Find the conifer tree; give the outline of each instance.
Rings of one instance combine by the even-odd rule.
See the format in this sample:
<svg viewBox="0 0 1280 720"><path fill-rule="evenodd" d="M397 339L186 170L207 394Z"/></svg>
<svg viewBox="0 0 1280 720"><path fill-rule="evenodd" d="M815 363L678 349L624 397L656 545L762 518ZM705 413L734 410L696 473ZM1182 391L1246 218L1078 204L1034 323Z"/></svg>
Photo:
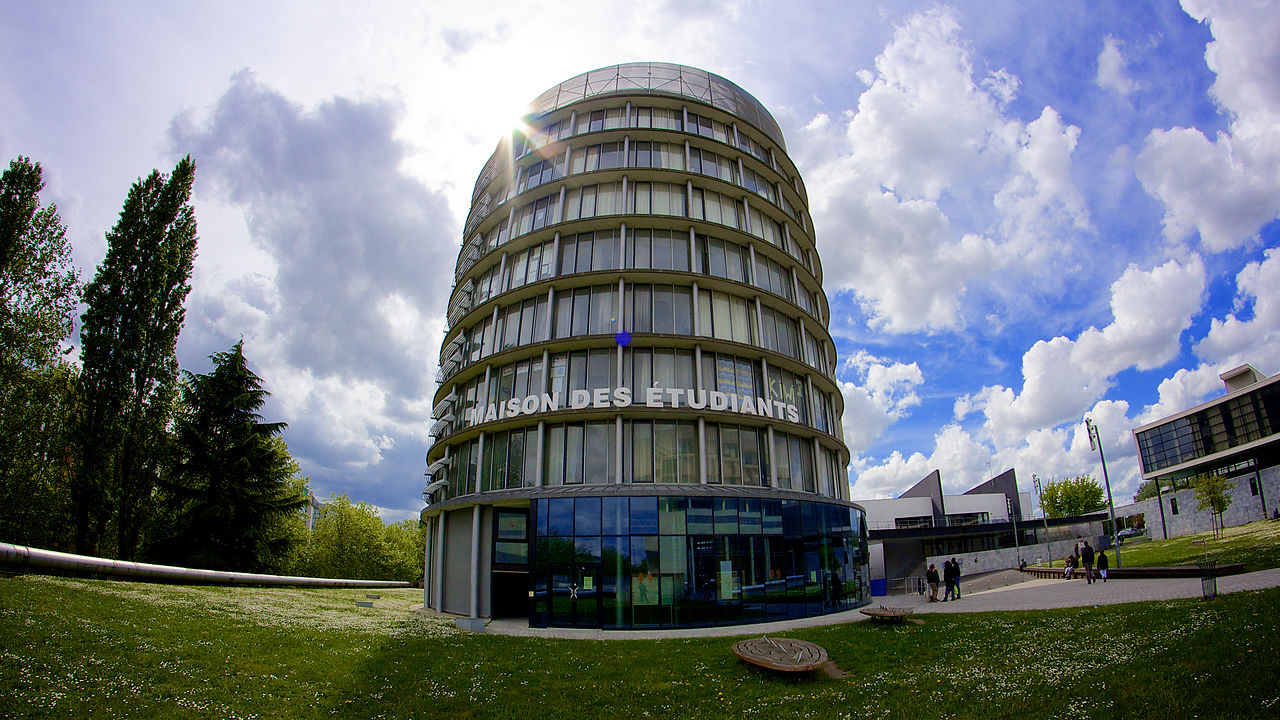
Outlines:
<svg viewBox="0 0 1280 720"><path fill-rule="evenodd" d="M227 351L210 356L214 366L209 374L184 373L181 404L176 424L174 469L171 478L163 482L167 513L171 516L173 536L164 543L166 560L190 566L226 570L251 571L276 570L274 559L287 557L298 536L281 531L281 520L299 510L307 501L292 481L298 470L279 435L286 426L283 422L264 422L259 412L269 396L258 376L247 366L242 340Z"/></svg>
<svg viewBox="0 0 1280 720"><path fill-rule="evenodd" d="M116 225L107 235L107 254L85 293L86 310L82 316L80 390L84 405L78 436L80 460L72 495L77 550L81 552L110 553L100 542L115 540L114 554L127 560L134 556L142 528L151 510L153 490L168 442L166 428L173 416L178 370L175 346L183 321L197 241L195 216L190 201L195 165L188 155L167 176L155 171L131 187Z"/></svg>

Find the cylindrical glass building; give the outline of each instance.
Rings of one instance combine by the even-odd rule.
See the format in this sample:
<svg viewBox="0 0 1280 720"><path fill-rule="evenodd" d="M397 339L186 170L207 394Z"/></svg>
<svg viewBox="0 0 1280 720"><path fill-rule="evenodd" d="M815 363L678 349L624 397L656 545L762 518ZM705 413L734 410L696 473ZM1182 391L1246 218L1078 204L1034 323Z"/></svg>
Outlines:
<svg viewBox="0 0 1280 720"><path fill-rule="evenodd" d="M455 271L427 462L426 605L470 618L527 617L530 625L621 629L733 624L808 616L848 609L869 600L863 510L849 501L835 353L804 185L788 156L778 124L757 100L726 79L694 68L661 63L632 63L583 73L536 98L523 127L501 141L477 180Z"/></svg>

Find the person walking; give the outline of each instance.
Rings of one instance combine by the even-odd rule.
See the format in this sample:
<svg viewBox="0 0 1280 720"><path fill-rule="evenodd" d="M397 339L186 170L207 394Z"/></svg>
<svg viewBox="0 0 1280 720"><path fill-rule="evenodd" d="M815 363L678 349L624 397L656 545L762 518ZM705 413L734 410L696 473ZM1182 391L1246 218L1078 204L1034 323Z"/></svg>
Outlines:
<svg viewBox="0 0 1280 720"><path fill-rule="evenodd" d="M961 583L960 585L961 567L957 559L953 557L951 561L953 567L955 591L955 599L957 600L961 598Z"/></svg>
<svg viewBox="0 0 1280 720"><path fill-rule="evenodd" d="M930 563L926 575L926 579L928 583L929 593L928 602L938 602L939 574L935 563Z"/></svg>
<svg viewBox="0 0 1280 720"><path fill-rule="evenodd" d="M943 577L945 584L945 593L942 603L952 599L956 599L956 570L953 561L944 561L943 573Z"/></svg>
<svg viewBox="0 0 1280 720"><path fill-rule="evenodd" d="M1106 583L1109 563L1105 550L1098 552L1097 561L1097 566L1102 582Z"/></svg>
<svg viewBox="0 0 1280 720"><path fill-rule="evenodd" d="M1093 569L1095 554L1094 550L1086 539L1081 549L1081 557L1085 571L1087 584L1093 584Z"/></svg>

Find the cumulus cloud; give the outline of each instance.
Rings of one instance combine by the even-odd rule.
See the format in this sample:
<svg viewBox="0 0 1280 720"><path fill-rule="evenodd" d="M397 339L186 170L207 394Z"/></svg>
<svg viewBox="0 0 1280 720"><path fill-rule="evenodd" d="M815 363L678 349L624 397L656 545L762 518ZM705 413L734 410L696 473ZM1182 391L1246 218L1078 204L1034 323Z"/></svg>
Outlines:
<svg viewBox="0 0 1280 720"><path fill-rule="evenodd" d="M940 9L914 14L897 27L893 39L875 61L875 70L857 74L868 83L855 108L838 115L826 114L805 125L795 151L805 166L816 224L823 229L823 255L828 287L852 294L875 329L896 333L955 329L965 325L964 301L973 287L986 288L1012 274L1043 273L1071 232L1090 229L1085 205L1070 180L1071 157L1080 131L1047 106L1036 120L1026 124L1004 114L1019 89L1018 78L1002 68L984 73L975 68L953 10ZM945 208L960 208L958 224Z"/></svg>
<svg viewBox="0 0 1280 720"><path fill-rule="evenodd" d="M1169 240L1179 242L1197 231L1203 248L1215 253L1239 247L1254 238L1261 227L1280 215L1280 46L1274 39L1280 36L1280 16L1269 2L1222 2L1215 0L1184 0L1183 7L1193 18L1208 25L1215 39L1206 46L1205 62L1217 76L1209 93L1228 119L1228 130L1211 140L1198 129L1180 127L1152 131L1137 159L1137 175L1148 192L1164 204L1164 233Z"/></svg>
<svg viewBox="0 0 1280 720"><path fill-rule="evenodd" d="M846 443L855 454L869 447L889 425L905 416L909 408L919 405L920 399L915 390L923 381L923 376L916 363L890 362L861 351L846 359L842 366L842 373L855 375L856 381L840 380L839 384L845 403L842 425Z"/></svg>
<svg viewBox="0 0 1280 720"><path fill-rule="evenodd" d="M410 151L393 137L400 109L390 101L335 98L306 109L240 71L204 118L191 113L176 118L169 132L171 145L193 155L198 163L196 201L240 208L254 253L244 256L239 268L222 268L224 282L195 287L187 320L198 329L187 341L203 346L190 351L207 354L242 334L289 425L289 444L319 489L362 482L361 473L385 461L399 438L417 461L401 470L407 478L420 472L420 449L425 447L434 360L449 283L446 270L456 253L455 222L442 198L399 170ZM219 238L205 234L200 251L235 265L218 247ZM374 497L380 505L404 507L414 498Z"/></svg>
<svg viewBox="0 0 1280 720"><path fill-rule="evenodd" d="M1101 88L1113 91L1123 96L1129 96L1137 87L1135 81L1128 76L1127 71L1128 62L1122 51L1123 42L1109 34L1104 40L1104 46L1097 59L1097 71L1095 82Z"/></svg>
<svg viewBox="0 0 1280 720"><path fill-rule="evenodd" d="M1173 259L1147 272L1131 265L1111 287L1112 323L1101 329L1089 327L1074 340L1061 336L1036 342L1022 358L1023 387L1020 393L999 385L987 387L956 404L959 418L977 409L984 413L986 430L1001 444L1012 444L1037 428L1056 425L1078 416L1089 404L1101 398L1110 387L1112 377L1127 369L1151 370L1172 360L1179 352L1181 334L1200 311L1206 271L1198 255L1182 263Z"/></svg>
<svg viewBox="0 0 1280 720"><path fill-rule="evenodd" d="M1248 363L1272 362L1273 358L1280 357L1280 292L1280 248L1266 249L1264 260L1247 264L1236 276L1236 311L1221 319L1214 319L1206 336L1195 347L1196 354L1202 359L1222 365L1237 365Z"/></svg>

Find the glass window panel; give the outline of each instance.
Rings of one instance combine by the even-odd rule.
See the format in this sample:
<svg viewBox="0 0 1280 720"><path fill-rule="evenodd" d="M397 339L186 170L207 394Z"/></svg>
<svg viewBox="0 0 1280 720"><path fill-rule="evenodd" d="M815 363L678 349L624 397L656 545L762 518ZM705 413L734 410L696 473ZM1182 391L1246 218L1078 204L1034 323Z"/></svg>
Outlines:
<svg viewBox="0 0 1280 720"><path fill-rule="evenodd" d="M741 453L739 438L739 429L735 426L725 425L720 427L723 467L723 473L724 483L734 485L742 484Z"/></svg>
<svg viewBox="0 0 1280 720"><path fill-rule="evenodd" d="M651 214L651 190L650 183L646 182L635 182L630 189L629 211L640 214Z"/></svg>
<svg viewBox="0 0 1280 720"><path fill-rule="evenodd" d="M681 388L694 389L696 385L696 378L694 366L694 356L692 352L683 350L675 352L675 383L674 387Z"/></svg>
<svg viewBox="0 0 1280 720"><path fill-rule="evenodd" d="M601 503L600 498L574 498L574 535L599 535L601 531Z"/></svg>
<svg viewBox="0 0 1280 720"><path fill-rule="evenodd" d="M568 389L573 390L578 390L587 389L587 351L576 351L569 354L569 360Z"/></svg>
<svg viewBox="0 0 1280 720"><path fill-rule="evenodd" d="M686 484L696 484L700 482L699 474L697 426L693 423L686 422L679 422L677 427L679 454L679 482Z"/></svg>
<svg viewBox="0 0 1280 720"><path fill-rule="evenodd" d="M699 316L699 334L703 336L712 336L714 327L712 307L712 293L704 290L698 294Z"/></svg>
<svg viewBox="0 0 1280 720"><path fill-rule="evenodd" d="M559 338L569 337L572 333L573 299L571 292L567 290L557 294L555 300L556 314L554 332L554 337Z"/></svg>
<svg viewBox="0 0 1280 720"><path fill-rule="evenodd" d="M673 350L654 350L653 355L653 380L659 387L666 388L679 387L676 383L675 361Z"/></svg>
<svg viewBox="0 0 1280 720"><path fill-rule="evenodd" d="M530 343L534 341L536 310L538 304L538 300L528 300L523 303L520 321L520 335L519 342L523 345Z"/></svg>
<svg viewBox="0 0 1280 720"><path fill-rule="evenodd" d="M704 448L705 446L704 460L706 467L707 480L709 484L719 484L721 480L721 453L719 440L720 436L719 426L708 423L705 427Z"/></svg>
<svg viewBox="0 0 1280 720"><path fill-rule="evenodd" d="M565 434L563 425L549 425L545 427L546 445L544 452L544 460L543 477L545 485L564 485L564 438Z"/></svg>
<svg viewBox="0 0 1280 720"><path fill-rule="evenodd" d="M660 286L653 286L653 332L670 334L674 332L673 295L673 286Z"/></svg>
<svg viewBox="0 0 1280 720"><path fill-rule="evenodd" d="M586 484L611 484L615 481L610 471L612 452L609 451L613 444L614 427L613 423L592 422L585 425L585 446L586 450L584 463Z"/></svg>
<svg viewBox="0 0 1280 720"><path fill-rule="evenodd" d="M653 481L652 468L653 446L652 431L652 423L648 421L636 421L632 424L633 444L632 458L634 463L632 482L641 483L648 483Z"/></svg>
<svg viewBox="0 0 1280 720"><path fill-rule="evenodd" d="M524 446L525 434L523 430L513 430L509 434L507 453L507 469L506 480L503 486L507 488L520 488L525 485L524 470Z"/></svg>
<svg viewBox="0 0 1280 720"><path fill-rule="evenodd" d="M692 290L688 287L675 287L673 295L673 308L674 318L673 331L678 335L692 335Z"/></svg>
<svg viewBox="0 0 1280 720"><path fill-rule="evenodd" d="M678 463L676 431L675 423L654 423L654 464L655 482L673 484L678 482Z"/></svg>
<svg viewBox="0 0 1280 720"><path fill-rule="evenodd" d="M589 326L589 300L590 288L578 288L573 291L573 318L571 331L573 336L579 336L588 334Z"/></svg>
<svg viewBox="0 0 1280 720"><path fill-rule="evenodd" d="M633 291L634 298L633 323L633 332L647 333L652 332L652 307L651 302L652 286L646 285L635 285Z"/></svg>
<svg viewBox="0 0 1280 720"><path fill-rule="evenodd" d="M566 236L561 238L560 251L560 263L559 274L563 275L575 273L577 253L577 242L575 236Z"/></svg>
<svg viewBox="0 0 1280 720"><path fill-rule="evenodd" d="M631 534L636 535L658 535L659 529L657 502L658 498L654 497L631 497L630 502L630 516Z"/></svg>
<svg viewBox="0 0 1280 720"><path fill-rule="evenodd" d="M568 362L567 354L559 354L551 357L551 369L550 376L549 391L563 393L567 388Z"/></svg>
<svg viewBox="0 0 1280 720"><path fill-rule="evenodd" d="M712 300L714 331L713 335L718 339L727 340L736 340L733 321L730 296L724 293L711 293Z"/></svg>
<svg viewBox="0 0 1280 720"><path fill-rule="evenodd" d="M657 231L653 233L652 248L652 258L653 268L667 270L672 269L672 246L670 233L666 231Z"/></svg>
<svg viewBox="0 0 1280 720"><path fill-rule="evenodd" d="M643 349L634 349L632 353L634 372L633 387L633 402L643 397L640 393L645 389L653 386L653 356L651 350Z"/></svg>
<svg viewBox="0 0 1280 720"><path fill-rule="evenodd" d="M693 497L688 499L687 524L687 534L692 535L709 535L713 533L714 527L714 507L712 498L703 498Z"/></svg>
<svg viewBox="0 0 1280 720"><path fill-rule="evenodd" d="M684 535L686 530L686 497L661 497L659 501L658 509L659 515L659 530L662 535ZM672 566L663 566L672 569L678 567L683 567L683 563Z"/></svg>
<svg viewBox="0 0 1280 720"><path fill-rule="evenodd" d="M739 441L741 450L742 484L750 486L768 485L768 476L762 476L762 467L768 460L761 456L761 445L759 441L760 435L754 429L743 429L740 433Z"/></svg>
<svg viewBox="0 0 1280 720"><path fill-rule="evenodd" d="M630 534L629 511L629 497L605 497L602 502L602 534L609 535L623 535Z"/></svg>
<svg viewBox="0 0 1280 720"><path fill-rule="evenodd" d="M610 285L592 287L590 327L589 332L593 334L616 333L614 306L616 290Z"/></svg>
<svg viewBox="0 0 1280 720"><path fill-rule="evenodd" d="M638 231L634 231L628 241L631 247L629 251L633 259L633 267L640 269L647 269L651 267L651 231L643 230Z"/></svg>
<svg viewBox="0 0 1280 720"><path fill-rule="evenodd" d="M774 456L773 460L777 474L778 487L785 489L794 489L792 484L791 469L787 436L782 433L775 433L773 447Z"/></svg>
<svg viewBox="0 0 1280 720"><path fill-rule="evenodd" d="M577 236L576 247L576 259L575 266L577 272L586 272L592 269L592 255L594 243L594 237L592 233L585 233Z"/></svg>
<svg viewBox="0 0 1280 720"><path fill-rule="evenodd" d="M714 502L714 526L716 534L731 535L738 533L738 498L716 498Z"/></svg>
<svg viewBox="0 0 1280 720"><path fill-rule="evenodd" d="M612 380L614 365L614 351L607 349L598 349L589 351L587 369L586 389L611 388L614 384Z"/></svg>
<svg viewBox="0 0 1280 720"><path fill-rule="evenodd" d="M573 530L574 516L574 498L557 498L546 501L549 506L547 534L551 536L570 537L574 534Z"/></svg>
<svg viewBox="0 0 1280 720"><path fill-rule="evenodd" d="M565 455L564 459L565 471L565 484L582 484L584 479L583 454L583 426L579 424L568 424L565 428Z"/></svg>

